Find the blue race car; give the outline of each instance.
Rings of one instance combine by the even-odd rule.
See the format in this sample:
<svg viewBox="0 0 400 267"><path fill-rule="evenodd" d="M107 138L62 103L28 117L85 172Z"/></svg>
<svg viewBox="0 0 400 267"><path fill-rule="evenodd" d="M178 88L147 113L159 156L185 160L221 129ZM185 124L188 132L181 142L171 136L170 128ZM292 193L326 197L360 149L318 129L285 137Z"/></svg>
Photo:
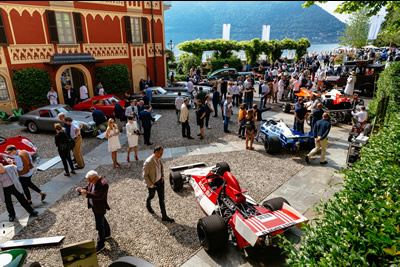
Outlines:
<svg viewBox="0 0 400 267"><path fill-rule="evenodd" d="M264 142L264 146L267 153L272 154L279 153L283 147L288 149L292 151L296 151L302 149L312 149L315 145L314 140L313 133L311 132L307 134L302 134L287 126L282 120L278 121L273 120L269 120L264 122L263 123L261 128L260 139Z"/></svg>

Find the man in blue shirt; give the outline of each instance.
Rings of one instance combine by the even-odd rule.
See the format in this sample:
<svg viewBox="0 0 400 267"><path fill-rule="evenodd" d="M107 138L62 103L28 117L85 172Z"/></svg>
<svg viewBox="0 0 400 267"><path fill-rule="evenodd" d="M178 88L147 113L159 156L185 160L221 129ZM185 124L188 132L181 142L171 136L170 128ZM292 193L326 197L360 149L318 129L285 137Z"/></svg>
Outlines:
<svg viewBox="0 0 400 267"><path fill-rule="evenodd" d="M314 126L313 133L315 140L315 147L310 153L306 155L305 160L308 164L310 162L309 158L313 156L320 150L321 150L321 154L320 165L324 165L328 163L325 159L326 150L327 146L328 139L327 137L330 131L331 127L331 125L329 121L329 115L326 113L323 114L323 119L316 122Z"/></svg>
<svg viewBox="0 0 400 267"><path fill-rule="evenodd" d="M152 117L150 111L149 112L150 106L145 106L143 111L140 112L139 116L142 123L142 127L144 131L144 143L147 145L152 145L152 143L150 143L150 139L152 123L155 119Z"/></svg>
<svg viewBox="0 0 400 267"><path fill-rule="evenodd" d="M145 91L147 98L148 96L149 101L148 105L151 105L152 97L152 91L146 84L146 88Z"/></svg>
<svg viewBox="0 0 400 267"><path fill-rule="evenodd" d="M82 142L81 129L83 126L73 121L71 117L66 117L65 119L65 123L69 125L70 125L70 135L71 139L73 139L75 143L73 151L74 157L78 166L77 165L76 169L83 169L85 165L81 150Z"/></svg>

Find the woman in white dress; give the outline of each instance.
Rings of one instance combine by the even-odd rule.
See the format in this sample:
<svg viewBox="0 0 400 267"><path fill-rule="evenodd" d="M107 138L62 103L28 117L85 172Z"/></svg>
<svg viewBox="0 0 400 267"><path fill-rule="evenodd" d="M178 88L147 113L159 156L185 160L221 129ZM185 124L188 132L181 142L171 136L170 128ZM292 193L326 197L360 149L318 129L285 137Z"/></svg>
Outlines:
<svg viewBox="0 0 400 267"><path fill-rule="evenodd" d="M128 139L129 148L127 154L127 161L129 164L130 160L130 153L133 147L135 154L135 160L138 161L137 151L138 139L140 133L138 127L137 123L138 122L134 121L134 117L132 115L128 117L128 122L126 125L126 131Z"/></svg>
<svg viewBox="0 0 400 267"><path fill-rule="evenodd" d="M119 136L120 133L118 128L115 123L113 118L108 119L108 126L106 132L105 138L108 139L108 149L112 154L113 165L116 169L120 167L120 165L117 161L117 152L121 147L118 135Z"/></svg>

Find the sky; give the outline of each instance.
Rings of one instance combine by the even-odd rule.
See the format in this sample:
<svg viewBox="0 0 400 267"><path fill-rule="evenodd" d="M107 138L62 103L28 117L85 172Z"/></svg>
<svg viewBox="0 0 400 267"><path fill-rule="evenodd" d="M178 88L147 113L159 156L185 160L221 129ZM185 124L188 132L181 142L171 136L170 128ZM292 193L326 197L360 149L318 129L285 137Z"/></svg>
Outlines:
<svg viewBox="0 0 400 267"><path fill-rule="evenodd" d="M318 7L319 6L343 22L346 22L346 19L348 19L350 15L348 14L343 14L335 13L333 12L339 4L343 2L344 1L328 1L327 3L323 4L317 3ZM386 13L386 9L382 10L377 14L381 15L385 15Z"/></svg>

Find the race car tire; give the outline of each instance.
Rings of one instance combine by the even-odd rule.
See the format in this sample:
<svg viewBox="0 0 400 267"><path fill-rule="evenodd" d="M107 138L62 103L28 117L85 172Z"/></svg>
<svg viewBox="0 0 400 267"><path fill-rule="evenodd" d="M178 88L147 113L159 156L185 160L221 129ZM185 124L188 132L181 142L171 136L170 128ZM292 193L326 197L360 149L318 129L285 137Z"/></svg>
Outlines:
<svg viewBox="0 0 400 267"><path fill-rule="evenodd" d="M221 216L217 215L212 215L199 219L197 226L197 231L200 243L206 251L214 251L221 248L225 247L227 243L228 239L228 231L227 226L224 220Z"/></svg>
<svg viewBox="0 0 400 267"><path fill-rule="evenodd" d="M109 267L150 267L154 267L154 265L142 259L131 256L124 256L126 257L122 257L113 262Z"/></svg>
<svg viewBox="0 0 400 267"><path fill-rule="evenodd" d="M274 211L282 209L283 205L283 203L290 205L289 203L285 198L281 197L275 197L277 198L270 199L263 202L263 206L269 210L272 211Z"/></svg>
<svg viewBox="0 0 400 267"><path fill-rule="evenodd" d="M268 154L274 154L279 153L282 147L281 141L280 140L278 136L268 136L265 140L264 145L265 149Z"/></svg>
<svg viewBox="0 0 400 267"><path fill-rule="evenodd" d="M183 180L182 176L180 172L174 172L170 173L170 178L169 176L171 188L174 190L172 191L179 192L183 187Z"/></svg>
<svg viewBox="0 0 400 267"><path fill-rule="evenodd" d="M220 162L216 164L216 168L217 167L219 168L217 173L219 176L223 176L226 171L230 172L230 167L228 163L224 162Z"/></svg>
<svg viewBox="0 0 400 267"><path fill-rule="evenodd" d="M285 113L290 113L291 109L291 104L290 103L286 103L285 105L284 103L283 110Z"/></svg>
<svg viewBox="0 0 400 267"><path fill-rule="evenodd" d="M353 135L349 134L348 138L348 142L353 142Z"/></svg>
<svg viewBox="0 0 400 267"><path fill-rule="evenodd" d="M310 127L311 125L311 114L307 114L306 121L306 122Z"/></svg>

